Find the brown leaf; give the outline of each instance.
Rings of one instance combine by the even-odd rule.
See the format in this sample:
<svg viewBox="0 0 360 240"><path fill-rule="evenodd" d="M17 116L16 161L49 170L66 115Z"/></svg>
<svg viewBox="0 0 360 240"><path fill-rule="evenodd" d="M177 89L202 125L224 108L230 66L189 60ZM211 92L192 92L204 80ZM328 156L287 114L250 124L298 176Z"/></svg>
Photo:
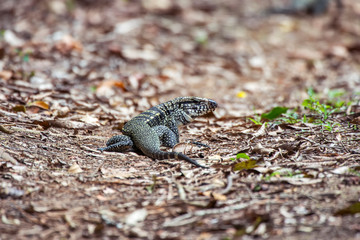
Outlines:
<svg viewBox="0 0 360 240"><path fill-rule="evenodd" d="M115 178L124 179L133 178L134 176L135 175L131 172L121 169L103 168L101 168L101 171L103 175L103 178Z"/></svg>
<svg viewBox="0 0 360 240"><path fill-rule="evenodd" d="M16 159L15 159L6 152L5 151L3 148L0 148L0 159L7 160L5 161L10 161L12 164L17 165L18 163Z"/></svg>
<svg viewBox="0 0 360 240"><path fill-rule="evenodd" d="M210 191L206 191L206 192L201 193L205 196L214 198L215 200L222 201L226 201L227 199L227 197L225 195L218 193Z"/></svg>
<svg viewBox="0 0 360 240"><path fill-rule="evenodd" d="M12 76L13 75L12 71L5 70L1 70L3 71L0 71L0 78L4 79L5 80L9 80Z"/></svg>
<svg viewBox="0 0 360 240"><path fill-rule="evenodd" d="M55 45L55 48L59 51L64 54L66 54L74 50L78 51L82 51L83 48L81 42L74 39L72 36L68 35L64 35Z"/></svg>
<svg viewBox="0 0 360 240"><path fill-rule="evenodd" d="M68 170L69 173L79 173L83 172L83 171L77 163L76 163L71 166L70 167Z"/></svg>
<svg viewBox="0 0 360 240"><path fill-rule="evenodd" d="M17 112L24 112L25 114L26 110L26 107L23 105L17 105L13 107L12 110L12 111Z"/></svg>
<svg viewBox="0 0 360 240"><path fill-rule="evenodd" d="M42 101L35 101L30 103L27 105L32 106L36 106L42 109L49 110L49 105L46 103Z"/></svg>

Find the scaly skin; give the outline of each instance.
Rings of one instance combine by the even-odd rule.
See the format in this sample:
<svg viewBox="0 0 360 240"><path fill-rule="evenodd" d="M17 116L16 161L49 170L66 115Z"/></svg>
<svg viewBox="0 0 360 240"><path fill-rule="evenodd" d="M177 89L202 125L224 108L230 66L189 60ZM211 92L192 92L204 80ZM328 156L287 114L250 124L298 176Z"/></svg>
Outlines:
<svg viewBox="0 0 360 240"><path fill-rule="evenodd" d="M173 147L179 142L179 135L178 126L186 124L190 122L196 117L201 116L214 111L217 106L216 102L209 99L197 97L179 97L172 100L153 107L135 117L125 124L122 130L124 135L117 135L110 138L104 148L98 148L102 151L111 151L120 152L131 149L135 147L141 151L147 156L151 158L160 160L169 159L182 159L199 167L206 168L182 153L176 152L165 152L160 150L160 146Z"/></svg>

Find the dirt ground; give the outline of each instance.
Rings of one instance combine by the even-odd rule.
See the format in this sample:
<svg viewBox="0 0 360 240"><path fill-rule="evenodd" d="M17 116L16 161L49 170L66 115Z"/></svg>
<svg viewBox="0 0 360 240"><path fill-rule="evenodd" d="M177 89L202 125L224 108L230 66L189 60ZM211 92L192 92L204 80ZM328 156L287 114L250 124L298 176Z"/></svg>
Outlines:
<svg viewBox="0 0 360 240"><path fill-rule="evenodd" d="M234 0L191 1L151 0L138 1L108 0L101 1L89 0L1 0L0 8L0 239L293 239L360 239L360 6L360 1L344 0L341 9L332 0L327 13L314 16L303 12L295 15L269 14L266 9L282 6L290 1ZM175 148L211 168L201 169L179 160L158 161L134 152L117 153L97 151L111 135L120 134L123 123L150 107L179 96L199 96L215 100L219 106L214 113L181 127L181 143ZM330 114L331 129L304 119L318 118L317 114L301 107L309 89L313 89L321 101L327 101L335 91L342 91L341 99L349 104L346 109ZM286 107L300 116L297 121L284 120L255 123L256 118L277 106ZM189 139L210 145L205 149L185 143ZM250 159L236 158L237 153L245 153Z"/></svg>

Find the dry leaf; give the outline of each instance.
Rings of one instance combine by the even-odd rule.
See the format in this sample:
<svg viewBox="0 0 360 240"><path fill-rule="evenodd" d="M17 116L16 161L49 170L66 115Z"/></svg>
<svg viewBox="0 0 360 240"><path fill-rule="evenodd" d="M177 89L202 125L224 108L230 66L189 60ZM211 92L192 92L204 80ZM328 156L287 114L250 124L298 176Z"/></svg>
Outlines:
<svg viewBox="0 0 360 240"><path fill-rule="evenodd" d="M70 167L68 170L69 173L79 173L83 172L83 171L77 163L76 163L71 166Z"/></svg>
<svg viewBox="0 0 360 240"><path fill-rule="evenodd" d="M10 45L16 47L20 47L24 45L24 41L15 35L15 33L9 30L6 30L4 33L4 40Z"/></svg>
<svg viewBox="0 0 360 240"><path fill-rule="evenodd" d="M124 179L133 178L134 176L135 175L131 172L126 170L121 169L105 168L101 168L101 173L103 174L103 178L115 178Z"/></svg>
<svg viewBox="0 0 360 240"><path fill-rule="evenodd" d="M13 75L12 71L3 70L1 71L0 72L0 78L4 79L5 80L9 80L12 76Z"/></svg>
<svg viewBox="0 0 360 240"><path fill-rule="evenodd" d="M349 172L350 168L349 166L342 166L340 167L339 167L331 171L332 173L339 174L344 174Z"/></svg>
<svg viewBox="0 0 360 240"><path fill-rule="evenodd" d="M80 119L80 120L86 123L91 124L99 124L99 119L96 117L94 117L88 114L87 114Z"/></svg>
<svg viewBox="0 0 360 240"><path fill-rule="evenodd" d="M144 208L142 209L140 209L136 210L128 215L125 220L125 223L130 226L134 226L145 220L148 214L148 211Z"/></svg>
<svg viewBox="0 0 360 240"><path fill-rule="evenodd" d="M81 51L82 49L83 48L81 43L73 38L72 36L68 35L64 35L55 45L56 49L61 52L61 53L66 54L74 50Z"/></svg>
<svg viewBox="0 0 360 240"><path fill-rule="evenodd" d="M63 119L57 119L53 120L44 120L46 121L36 122L39 124L45 127L49 127L50 126L62 128L73 129L96 129L99 125L100 124L88 123L80 122L76 121L72 121Z"/></svg>
<svg viewBox="0 0 360 240"><path fill-rule="evenodd" d="M145 49L137 49L131 48L127 47L129 48L124 48L122 51L123 56L128 59L133 60L138 60L153 61L159 59L160 55L158 52L151 48Z"/></svg>
<svg viewBox="0 0 360 240"><path fill-rule="evenodd" d="M173 2L170 0L142 0L141 2L143 7L148 11L152 12L165 11L171 9L173 5Z"/></svg>
<svg viewBox="0 0 360 240"><path fill-rule="evenodd" d="M46 103L42 101L35 101L30 103L29 102L28 106L36 106L42 109L49 110L49 105Z"/></svg>
<svg viewBox="0 0 360 240"><path fill-rule="evenodd" d="M2 159L6 161L8 161L15 165L19 164L18 163L16 159L15 159L6 152L5 151L3 148L0 148L0 159Z"/></svg>
<svg viewBox="0 0 360 240"><path fill-rule="evenodd" d="M13 107L12 106L12 111L15 112L24 112L25 114L26 110L26 107L23 105L17 105Z"/></svg>
<svg viewBox="0 0 360 240"><path fill-rule="evenodd" d="M210 191L206 191L206 192L201 193L205 196L214 198L215 200L222 201L226 201L227 199L227 197L225 195L218 193Z"/></svg>

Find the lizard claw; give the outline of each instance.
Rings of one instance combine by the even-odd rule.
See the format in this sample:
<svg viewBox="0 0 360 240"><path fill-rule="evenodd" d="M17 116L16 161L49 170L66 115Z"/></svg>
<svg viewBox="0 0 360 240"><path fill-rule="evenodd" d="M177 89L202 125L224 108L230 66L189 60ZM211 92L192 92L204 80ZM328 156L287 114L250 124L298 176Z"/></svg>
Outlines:
<svg viewBox="0 0 360 240"><path fill-rule="evenodd" d="M105 151L106 147L101 147L103 148L98 148L96 149L102 152Z"/></svg>

